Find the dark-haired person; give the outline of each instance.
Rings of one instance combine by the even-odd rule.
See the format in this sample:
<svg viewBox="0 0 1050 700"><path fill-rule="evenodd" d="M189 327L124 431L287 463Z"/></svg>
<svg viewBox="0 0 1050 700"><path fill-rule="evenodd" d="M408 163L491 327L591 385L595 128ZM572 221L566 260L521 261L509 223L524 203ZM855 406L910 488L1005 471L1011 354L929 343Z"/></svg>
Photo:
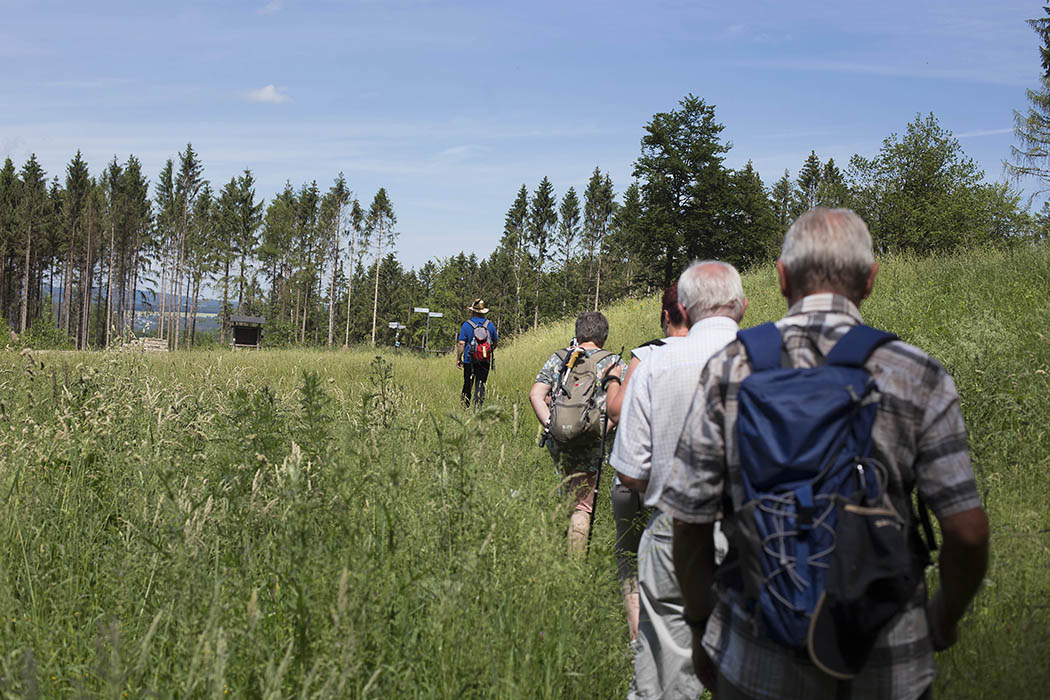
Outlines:
<svg viewBox="0 0 1050 700"><path fill-rule="evenodd" d="M598 390L598 402L603 405L620 391L620 385L626 366L618 354L602 350L609 333L608 321L601 312L589 311L578 315L575 325L575 346L555 352L542 367L529 394L530 403L540 424L546 428L550 419L550 401L553 388L557 385L569 353L577 347L589 357L597 353L603 353L597 361L598 374L603 380ZM604 459L601 445L577 449L562 448L553 440L548 440L546 444L556 464L568 479L568 487L572 495L568 536L569 553L583 553L587 545L597 470Z"/></svg>
<svg viewBox="0 0 1050 700"><path fill-rule="evenodd" d="M747 304L739 274L731 265L716 261L693 262L680 276L677 287L679 307L687 320L688 334L684 339L656 348L638 367L627 387L619 429L610 461L624 485L643 494L643 503L655 511L646 526L638 548L638 575L641 611L633 674L628 696L630 700L646 698L697 698L703 689L692 667L691 652L692 635L683 614L684 604L671 557L672 517L656 508L661 492L671 475L674 452L695 389L707 360L734 338ZM719 553L724 556L727 545L719 532Z"/></svg>
<svg viewBox="0 0 1050 700"><path fill-rule="evenodd" d="M880 345L863 364L878 384L878 402L871 435L872 456L887 469L886 493L907 523L912 495L917 489L939 521L942 537L939 559L940 587L930 599L922 580L904 609L881 630L863 668L849 682L827 674L798 652L775 643L755 621L744 594L720 581L713 587L714 548L711 525L722 512L727 533L738 527L733 515L743 506L737 424L739 386L752 372L743 342L735 339L709 361L702 375L675 453L672 474L658 505L674 517L673 558L686 602L685 614L694 630L694 668L718 699L857 699L912 700L930 697L935 671L934 653L955 643L958 625L985 575L988 556L988 522L976 487L959 398L954 382L941 364L916 347L897 340ZM878 269L867 224L851 210L815 208L799 217L786 233L777 267L780 289L788 304L787 315L775 324L783 340L782 366L801 368L818 366L840 338L861 321L859 305L871 292Z"/></svg>
<svg viewBox="0 0 1050 700"><path fill-rule="evenodd" d="M633 642L637 638L639 619L639 602L637 556L640 539L650 515L649 510L642 505L641 494L623 484L618 476L614 476L610 494L616 529L615 547L618 579L623 597L630 638ZM686 337L689 331L689 323L684 307L679 303L677 282L664 289L661 302L660 324L664 337L644 344L632 350L631 357L620 391L607 401L607 409L610 420L619 421L621 407L635 369L653 350L667 346Z"/></svg>
<svg viewBox="0 0 1050 700"><path fill-rule="evenodd" d="M457 367L463 369L464 379L462 390L462 400L465 407L470 408L473 392L473 400L476 407L480 407L484 400L485 387L491 365L491 356L486 359L470 357L471 341L477 337L481 328L491 351L497 344L498 333L493 323L484 317L489 311L482 298L477 298L467 308L473 315L462 324L457 339Z"/></svg>

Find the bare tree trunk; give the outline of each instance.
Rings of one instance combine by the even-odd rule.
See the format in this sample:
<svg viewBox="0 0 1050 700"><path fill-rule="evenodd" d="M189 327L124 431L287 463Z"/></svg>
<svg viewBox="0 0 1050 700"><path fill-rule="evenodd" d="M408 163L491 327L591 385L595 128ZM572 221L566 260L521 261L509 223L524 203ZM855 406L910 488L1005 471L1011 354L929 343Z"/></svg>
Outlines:
<svg viewBox="0 0 1050 700"><path fill-rule="evenodd" d="M292 321L294 339L296 343L300 342L299 337L299 331L298 327L299 323L299 314L301 293L301 289L297 285L296 290L296 301L294 309L294 315Z"/></svg>
<svg viewBox="0 0 1050 700"><path fill-rule="evenodd" d="M280 309L279 316L280 320L284 320L288 311L287 306L287 283L286 278L282 274L282 278L280 282L278 295L280 300Z"/></svg>
<svg viewBox="0 0 1050 700"><path fill-rule="evenodd" d="M353 264L354 246L356 235L356 229L350 239L349 246L348 269L348 287L347 300L346 323L344 347L348 347L351 321L351 304L353 281L355 271Z"/></svg>
<svg viewBox="0 0 1050 700"><path fill-rule="evenodd" d="M601 268L601 257L599 253L597 261L596 284L594 302L594 311L598 311L599 297L600 290Z"/></svg>
<svg viewBox="0 0 1050 700"><path fill-rule="evenodd" d="M0 247L0 320L7 324L6 310L7 294L7 272L6 274L7 251L6 244ZM3 339L6 341L6 337Z"/></svg>
<svg viewBox="0 0 1050 700"><path fill-rule="evenodd" d="M104 284L103 279L103 270L100 263L97 273L97 283L95 287L97 291L96 306L96 332L97 336L94 344L97 347L102 347L105 339L105 308L103 305L102 293Z"/></svg>
<svg viewBox="0 0 1050 700"><path fill-rule="evenodd" d="M83 272L81 276L81 302L78 347L84 349L88 347L90 326L90 298L92 290L92 276L93 262L91 252L91 233L90 227L86 234Z"/></svg>
<svg viewBox="0 0 1050 700"><path fill-rule="evenodd" d="M104 343L107 348L111 342L113 313L113 281L114 259L114 240L115 238L114 225L111 221L109 260L109 268L107 276L106 307L105 332Z"/></svg>
<svg viewBox="0 0 1050 700"><path fill-rule="evenodd" d="M521 294L522 285L521 274L521 258L520 241L515 244L513 265L515 281L515 301L516 305L515 324L515 333L519 335L521 328L522 311L523 313Z"/></svg>
<svg viewBox="0 0 1050 700"><path fill-rule="evenodd" d="M538 317L539 307L540 289L542 269L542 261L539 261L537 270L536 285L533 329L538 328Z"/></svg>
<svg viewBox="0 0 1050 700"><path fill-rule="evenodd" d="M157 301L157 323L158 321L157 336L160 339L166 339L166 308L165 297L167 293L167 277L170 257L168 247L165 245L162 254L162 271L158 298L154 301Z"/></svg>
<svg viewBox="0 0 1050 700"><path fill-rule="evenodd" d="M225 267L223 279L223 291L221 312L222 316L220 322L220 344L225 346L227 332L227 328L229 324L229 314L228 310L229 300L229 280L230 262L228 256L225 261Z"/></svg>
<svg viewBox="0 0 1050 700"><path fill-rule="evenodd" d="M192 310L190 316L190 346L195 346L195 334L200 292L200 276L197 276L194 283Z"/></svg>
<svg viewBox="0 0 1050 700"><path fill-rule="evenodd" d="M327 347L332 348L334 341L335 306L336 282L338 268L340 237L339 224L341 213L341 206L337 208L336 221L335 242L332 259L331 282L330 290L328 332Z"/></svg>
<svg viewBox="0 0 1050 700"><path fill-rule="evenodd" d="M27 326L28 302L30 283L29 275L30 267L30 258L32 225L30 224L27 229L23 281L23 290L21 308L20 333L25 333Z"/></svg>
<svg viewBox="0 0 1050 700"><path fill-rule="evenodd" d="M185 253L185 231L180 235L179 242L178 257L176 265L175 282L173 286L175 293L175 297L173 305L174 336L173 345L173 349L177 351L179 344L180 337L182 330L182 325L180 316L181 312L180 308L182 300L182 281L185 273L184 269Z"/></svg>
<svg viewBox="0 0 1050 700"><path fill-rule="evenodd" d="M374 348L375 345L376 326L377 316L378 289L381 258L382 239L384 231L381 225L378 232L377 241L376 269L373 314L371 338L371 343Z"/></svg>
<svg viewBox="0 0 1050 700"><path fill-rule="evenodd" d="M306 330L308 313L310 292L310 287L307 287L303 296L302 318L301 327L301 343L305 344L306 336Z"/></svg>
<svg viewBox="0 0 1050 700"><path fill-rule="evenodd" d="M190 310L191 292L194 274L190 271L185 271L185 287L180 289L181 293L181 304L182 308L179 311L179 327L185 329L185 336L184 341L187 347L191 346L190 337L191 325Z"/></svg>
<svg viewBox="0 0 1050 700"><path fill-rule="evenodd" d="M139 270L139 251L136 249L133 259L132 281L129 292L130 298L129 308L130 318L130 330L134 334L134 326L137 316L136 311L137 295L137 282Z"/></svg>

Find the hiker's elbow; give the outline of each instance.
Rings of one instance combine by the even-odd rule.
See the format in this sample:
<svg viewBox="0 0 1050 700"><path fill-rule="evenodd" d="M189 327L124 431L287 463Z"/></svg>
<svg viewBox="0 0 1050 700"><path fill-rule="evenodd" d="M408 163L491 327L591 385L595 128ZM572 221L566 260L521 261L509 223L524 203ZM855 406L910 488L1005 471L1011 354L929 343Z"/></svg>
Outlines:
<svg viewBox="0 0 1050 700"><path fill-rule="evenodd" d="M971 552L979 553L987 551L989 540L989 525L986 512L979 507L948 516L939 520L945 546Z"/></svg>
<svg viewBox="0 0 1050 700"><path fill-rule="evenodd" d="M648 485L648 480L632 478L617 471L617 476L622 484L633 491L644 494Z"/></svg>

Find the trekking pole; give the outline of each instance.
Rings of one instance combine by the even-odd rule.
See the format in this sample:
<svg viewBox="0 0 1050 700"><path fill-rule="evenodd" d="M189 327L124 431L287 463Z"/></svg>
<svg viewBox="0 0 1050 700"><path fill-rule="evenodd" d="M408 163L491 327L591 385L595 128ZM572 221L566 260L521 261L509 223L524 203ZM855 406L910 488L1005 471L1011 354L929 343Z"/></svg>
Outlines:
<svg viewBox="0 0 1050 700"><path fill-rule="evenodd" d="M603 407L601 415L602 424L600 446L600 452L597 472L596 474L594 490L592 496L592 509L590 515L587 546L586 553L589 554L589 548L594 524L597 505L599 498L599 493L600 479L605 457L606 440L608 429L608 417L607 410ZM607 378L612 367L605 372ZM621 348L620 356L621 358L625 348ZM603 381L603 389L605 382Z"/></svg>
<svg viewBox="0 0 1050 700"><path fill-rule="evenodd" d="M594 527L595 516L599 499L599 493L600 479L605 457L604 456L608 423L607 414L603 408L602 415L602 425L600 445L600 451L594 488L592 495L592 509L590 514L588 532L587 546L584 555L589 554L589 549Z"/></svg>

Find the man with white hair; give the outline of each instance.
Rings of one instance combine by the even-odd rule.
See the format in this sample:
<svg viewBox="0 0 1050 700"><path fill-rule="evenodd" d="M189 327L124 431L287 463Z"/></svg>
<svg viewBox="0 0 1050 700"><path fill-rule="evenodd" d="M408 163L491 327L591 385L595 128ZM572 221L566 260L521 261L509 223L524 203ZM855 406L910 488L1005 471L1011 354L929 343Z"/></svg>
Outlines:
<svg viewBox="0 0 1050 700"><path fill-rule="evenodd" d="M739 322L747 305L739 274L730 264L714 261L693 262L678 280L678 303L691 325L688 336L677 343L657 348L637 368L627 386L619 430L610 460L623 484L643 494L645 506L656 506L664 484L670 475L672 457L703 367L711 356L736 337ZM697 698L703 689L691 665L691 633L682 616L683 604L672 561L672 517L656 509L643 534L638 549L638 572L641 613L633 676L628 698Z"/></svg>
<svg viewBox="0 0 1050 700"><path fill-rule="evenodd" d="M920 581L909 601L879 632L871 652L858 673L847 681L820 670L805 654L777 643L757 620L748 594L723 577L713 586L714 559L713 524L719 516L735 550L741 526L735 520L746 499L741 469L741 443L737 430L740 384L752 374L751 361L743 342L737 339L711 358L702 375L674 457L673 472L663 492L659 506L674 517L674 565L683 590L686 617L694 632L694 665L699 677L723 700L739 698L847 698L912 700L930 697L935 668L933 654L954 644L958 626L987 569L988 523L975 484L958 394L950 376L938 362L914 346L895 340L879 345L862 365L878 385L876 410L871 429L871 457L886 469L886 494L905 523L911 523L911 495L916 489L940 522L942 538L939 560L940 588L928 601L924 583ZM777 267L780 287L790 309L775 326L782 339L781 367L806 368L822 365L828 353L845 334L860 323L859 303L871 293L877 269L867 226L853 211L817 208L802 215L787 232Z"/></svg>

